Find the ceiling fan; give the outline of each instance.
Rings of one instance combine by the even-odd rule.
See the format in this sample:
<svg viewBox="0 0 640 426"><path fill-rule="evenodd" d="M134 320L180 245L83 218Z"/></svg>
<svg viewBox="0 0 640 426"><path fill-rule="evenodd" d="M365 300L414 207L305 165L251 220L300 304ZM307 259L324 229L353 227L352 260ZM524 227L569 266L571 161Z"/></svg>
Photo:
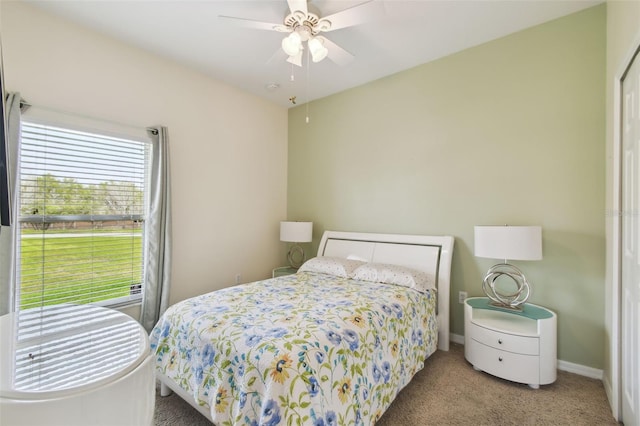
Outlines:
<svg viewBox="0 0 640 426"><path fill-rule="evenodd" d="M302 54L306 42L310 57L313 62L318 62L327 57L339 65L344 65L352 61L355 56L320 34L353 26L376 19L384 14L384 7L381 0L370 0L327 16L321 17L317 14L309 11L307 0L287 0L290 12L281 24L262 22L249 19L220 15L221 18L249 28L275 31L288 34L282 41L282 49L288 56L287 62L302 67Z"/></svg>

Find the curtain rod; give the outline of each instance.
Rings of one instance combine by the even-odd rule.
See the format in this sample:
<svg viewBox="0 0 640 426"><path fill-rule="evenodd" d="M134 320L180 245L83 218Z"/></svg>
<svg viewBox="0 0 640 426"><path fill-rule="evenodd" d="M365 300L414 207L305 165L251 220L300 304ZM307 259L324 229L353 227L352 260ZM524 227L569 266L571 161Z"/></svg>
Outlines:
<svg viewBox="0 0 640 426"><path fill-rule="evenodd" d="M146 127L117 122L103 119L86 116L75 113L57 110L45 107L35 106L22 98L20 100L20 107L23 112L32 107L38 109L52 113L78 117L79 118L97 122L102 122L108 124L114 125L120 127L125 127L138 130L138 131L143 130L149 131L156 136L158 130L152 126L146 126Z"/></svg>

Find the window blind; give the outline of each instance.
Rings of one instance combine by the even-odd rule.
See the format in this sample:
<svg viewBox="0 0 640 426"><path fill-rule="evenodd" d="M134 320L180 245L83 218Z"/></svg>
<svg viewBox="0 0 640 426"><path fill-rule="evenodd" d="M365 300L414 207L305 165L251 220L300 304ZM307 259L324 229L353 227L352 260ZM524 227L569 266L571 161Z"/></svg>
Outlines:
<svg viewBox="0 0 640 426"><path fill-rule="evenodd" d="M140 298L144 277L144 227L148 212L148 187L151 141L142 141L22 121L21 131L20 166L20 221L19 308L24 309L66 303L85 303L116 304Z"/></svg>

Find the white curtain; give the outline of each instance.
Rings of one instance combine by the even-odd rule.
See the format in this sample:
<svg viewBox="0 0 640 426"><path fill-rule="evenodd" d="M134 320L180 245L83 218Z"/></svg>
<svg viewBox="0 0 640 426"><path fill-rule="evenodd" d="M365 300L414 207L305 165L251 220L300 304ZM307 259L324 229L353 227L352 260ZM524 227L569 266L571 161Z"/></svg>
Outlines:
<svg viewBox="0 0 640 426"><path fill-rule="evenodd" d="M143 298L140 322L149 333L169 304L169 295L171 268L171 213L169 153L167 129L163 126L146 129L153 143L154 154L151 172L150 208L149 219L146 227L148 242L146 280L143 291Z"/></svg>
<svg viewBox="0 0 640 426"><path fill-rule="evenodd" d="M11 227L3 227L0 231L0 316L13 311L15 297L14 286L16 270L16 245L18 222L17 186L19 181L18 174L18 157L20 136L21 104L21 98L19 93L8 93L6 99L6 142L9 198L11 203ZM26 104L23 108L27 108Z"/></svg>

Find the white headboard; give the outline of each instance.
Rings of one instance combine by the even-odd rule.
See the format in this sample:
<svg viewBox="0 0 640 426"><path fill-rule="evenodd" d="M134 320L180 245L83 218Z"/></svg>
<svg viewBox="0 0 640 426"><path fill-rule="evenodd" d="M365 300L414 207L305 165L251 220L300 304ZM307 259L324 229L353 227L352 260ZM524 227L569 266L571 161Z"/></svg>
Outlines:
<svg viewBox="0 0 640 426"><path fill-rule="evenodd" d="M362 233L330 231L325 231L321 240L318 250L318 256L350 257L377 263L388 263L408 267L429 273L436 277L437 286L438 316L438 349L443 350L449 350L449 320L450 276L454 242L454 238L450 236L430 236Z"/></svg>

